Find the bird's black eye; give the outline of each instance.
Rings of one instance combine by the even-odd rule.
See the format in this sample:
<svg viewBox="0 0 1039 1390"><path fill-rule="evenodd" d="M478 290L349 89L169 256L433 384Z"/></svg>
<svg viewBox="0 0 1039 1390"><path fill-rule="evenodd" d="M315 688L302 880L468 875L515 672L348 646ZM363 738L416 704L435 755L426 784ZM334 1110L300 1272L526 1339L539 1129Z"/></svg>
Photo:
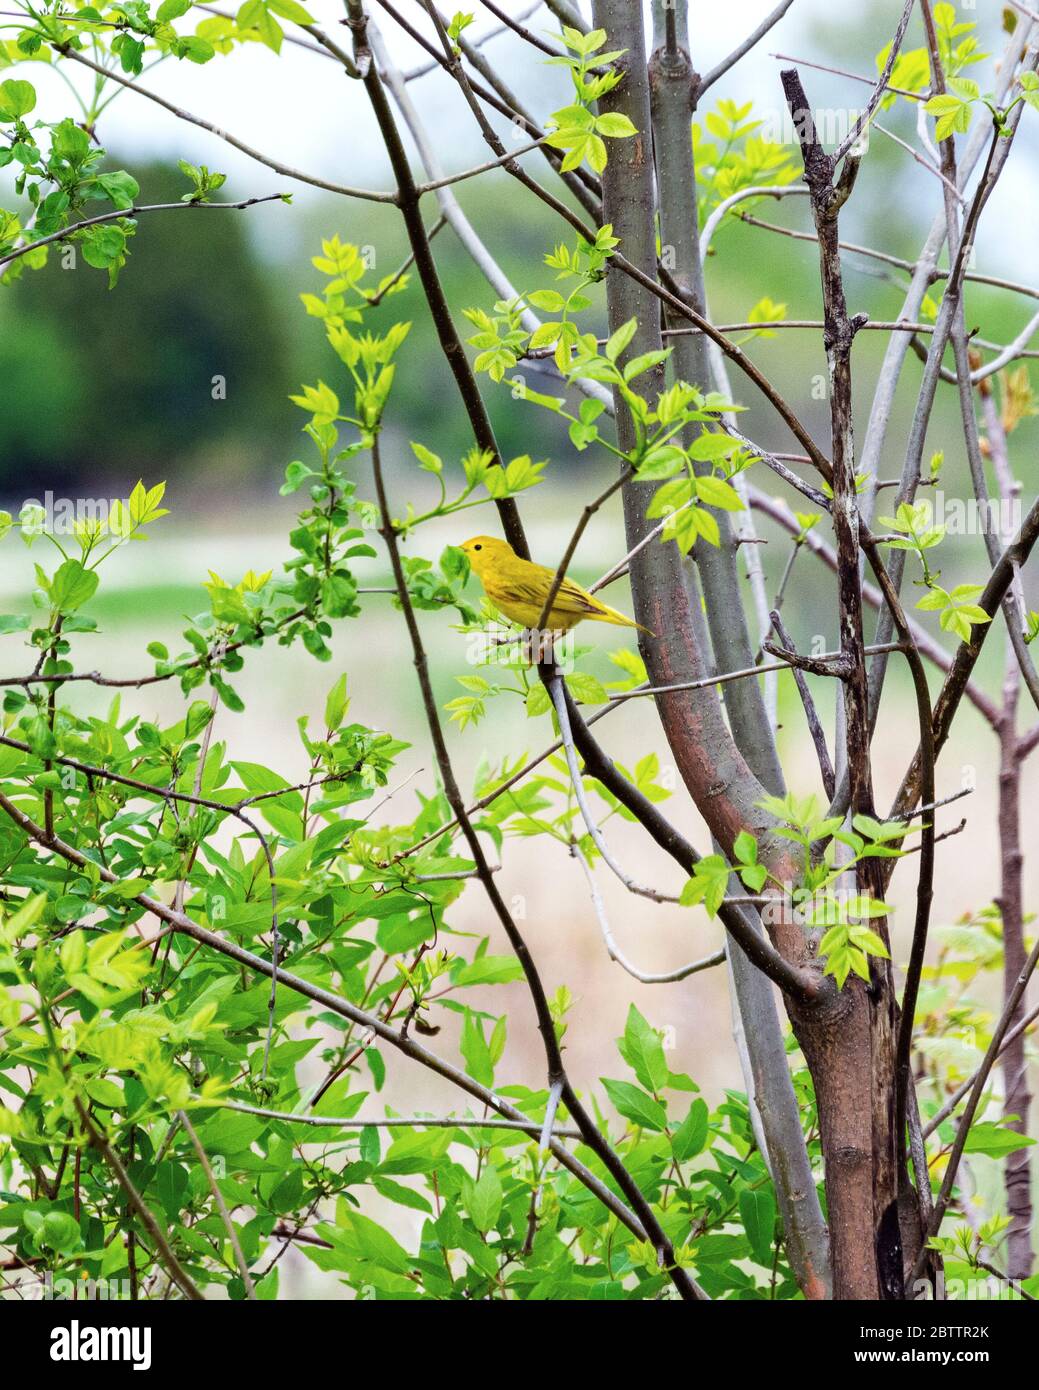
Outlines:
<svg viewBox="0 0 1039 1390"><path fill-rule="evenodd" d="M480 545L475 545L473 550L477 551L482 550L482 546Z"/></svg>

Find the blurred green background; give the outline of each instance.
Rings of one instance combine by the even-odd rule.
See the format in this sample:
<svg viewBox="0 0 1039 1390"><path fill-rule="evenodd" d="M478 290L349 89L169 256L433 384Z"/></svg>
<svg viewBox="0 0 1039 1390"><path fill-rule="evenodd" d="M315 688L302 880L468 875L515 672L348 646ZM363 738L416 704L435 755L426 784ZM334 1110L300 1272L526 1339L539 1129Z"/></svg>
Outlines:
<svg viewBox="0 0 1039 1390"><path fill-rule="evenodd" d="M220 199L292 189L295 205L266 204L243 213L164 213L141 219L117 288L86 265L66 271L59 256L0 290L0 493L6 506L47 490L120 495L139 477L168 479L177 518L230 523L270 504L271 488L297 450L301 415L285 399L302 381L335 376L337 364L297 297L321 282L308 260L331 233L368 248L378 276L394 270L408 250L396 210L295 185L130 93L121 93L100 121L110 168L128 168L141 183L141 202L177 201L187 186L171 156L182 153L230 173ZM200 69L163 65L145 83L158 92L188 92L183 102L211 118L229 110L228 127L267 149L259 134L275 119L280 154L293 150L300 166L348 182L386 188L388 173L359 85L338 80L336 65L286 45L280 57L251 44ZM817 0L805 0L706 97L701 123L719 97L754 102L754 114L773 132L783 111L777 54L824 61L864 76L901 6L894 0L839 14ZM818 274L813 246L747 227L729 226L715 240L706 273L715 321L741 320L763 295L786 305L789 317L818 316ZM874 133L854 197L841 216L844 238L911 259L940 204L941 186L892 141ZM450 460L468 448L469 436L416 285L384 302L374 321L416 321L393 393L395 441L419 438ZM540 258L570 229L506 175L494 173L455 187L459 202L519 289L551 282ZM561 494L609 465L600 456L576 453L553 421L511 401L505 389L488 392L503 451L552 457L552 514ZM1030 255L1019 229L1036 208L1036 186L1018 168L1010 170L987 211L977 255L979 269L1027 278ZM811 399L812 377L826 370L818 333L786 332L754 345L755 358L823 439L828 427L826 402ZM432 74L410 85L445 167L462 168L487 156L468 113L442 74ZM485 50L541 118L567 99L566 77L505 33ZM906 276L896 269L848 252L845 260L850 304L878 318L896 314ZM770 8L760 0L737 0L724 14L694 15L694 55L705 68ZM434 243L451 304L490 308L494 296L448 227ZM1029 300L972 287L968 320L997 342L1016 335L1030 311ZM965 487L954 390L941 391L928 447L948 449L950 493ZM865 99L866 84L805 66L802 71L813 105L846 110ZM865 332L855 350L856 400L862 429L885 340ZM751 435L767 447L789 448L789 439L768 409L737 380ZM909 362L884 463L896 475L920 366ZM41 63L18 68L38 84L47 116L68 110L67 95ZM759 204L756 215L792 228L809 225L804 200ZM982 48L999 53L1002 6L961 16L977 23ZM905 101L883 116L885 124L915 143L914 109ZM405 70L423 55L386 22L391 51ZM1034 450L1039 424L1032 420L1014 439L1024 458ZM0 199L16 207L7 170L0 172ZM538 154L523 161L537 176L553 182ZM314 12L335 24L338 7L324 0ZM992 61L971 69L985 88L992 78ZM1026 152L1036 144L1027 119L1020 138ZM537 30L553 22L543 9L528 21ZM214 378L226 380L226 399L213 399ZM266 99L273 73L282 85L275 100ZM477 9L476 33L495 22ZM436 216L434 198L426 195L427 222ZM534 516L546 499L529 500Z"/></svg>

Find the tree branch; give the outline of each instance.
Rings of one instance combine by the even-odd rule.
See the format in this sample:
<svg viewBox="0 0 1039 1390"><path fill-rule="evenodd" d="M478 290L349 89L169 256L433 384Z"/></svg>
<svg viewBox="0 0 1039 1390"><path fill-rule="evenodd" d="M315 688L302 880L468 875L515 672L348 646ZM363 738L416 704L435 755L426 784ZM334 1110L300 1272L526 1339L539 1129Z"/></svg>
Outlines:
<svg viewBox="0 0 1039 1390"><path fill-rule="evenodd" d="M46 245L67 240L79 232L92 227L124 219L133 219L143 214L154 212L191 209L196 210L241 210L264 203L284 200L283 194L252 197L235 203L223 203L183 202L136 206L99 215L70 224L63 229L16 248L0 257L0 268Z"/></svg>
<svg viewBox="0 0 1039 1390"><path fill-rule="evenodd" d="M49 46L62 57L87 67L108 81L112 81L162 107L179 119L207 131L255 161L288 178L332 192L366 201L393 204L396 200L396 194L338 184L290 167L268 156L212 123L191 113L111 69L103 66L82 53L52 40Z"/></svg>

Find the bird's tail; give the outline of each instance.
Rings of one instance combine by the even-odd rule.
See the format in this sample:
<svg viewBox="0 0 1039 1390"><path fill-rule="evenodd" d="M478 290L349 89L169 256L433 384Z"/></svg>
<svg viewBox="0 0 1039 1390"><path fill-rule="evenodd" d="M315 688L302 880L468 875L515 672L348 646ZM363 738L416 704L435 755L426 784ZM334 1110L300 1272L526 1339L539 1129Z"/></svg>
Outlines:
<svg viewBox="0 0 1039 1390"><path fill-rule="evenodd" d="M656 637L655 633L617 610L604 604L603 611L592 616L597 620L621 626L632 627L641 631L652 637Z"/></svg>

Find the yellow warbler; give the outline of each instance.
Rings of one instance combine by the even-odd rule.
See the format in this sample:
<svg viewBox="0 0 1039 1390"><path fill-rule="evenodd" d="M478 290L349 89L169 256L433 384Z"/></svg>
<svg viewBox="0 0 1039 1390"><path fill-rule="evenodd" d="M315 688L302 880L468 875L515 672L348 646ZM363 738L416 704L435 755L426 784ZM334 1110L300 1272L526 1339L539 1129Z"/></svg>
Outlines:
<svg viewBox="0 0 1039 1390"><path fill-rule="evenodd" d="M508 618L526 628L537 628L556 572L519 557L508 543L498 538L481 535L467 540L462 546L490 601ZM588 619L649 631L617 610L603 603L569 578L565 578L556 593L545 627L549 630L567 632L581 620Z"/></svg>

